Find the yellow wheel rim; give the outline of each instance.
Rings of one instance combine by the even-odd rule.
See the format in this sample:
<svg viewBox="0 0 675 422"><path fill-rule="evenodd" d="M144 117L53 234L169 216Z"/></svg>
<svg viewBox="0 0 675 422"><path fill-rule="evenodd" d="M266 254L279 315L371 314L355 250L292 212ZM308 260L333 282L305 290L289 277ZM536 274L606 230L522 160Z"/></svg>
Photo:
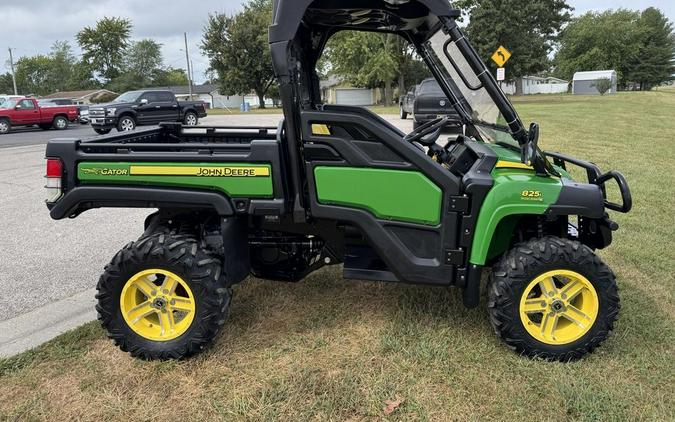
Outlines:
<svg viewBox="0 0 675 422"><path fill-rule="evenodd" d="M123 288L120 298L120 309L125 321L132 330L139 335L149 340L160 341L166 341L177 338L188 330L194 318L195 310L195 302L194 297L188 285L182 278L171 272L161 269L149 269L137 273L128 280Z"/></svg>
<svg viewBox="0 0 675 422"><path fill-rule="evenodd" d="M588 279L576 272L562 269L544 273L535 278L526 288L520 300L519 312L522 323L530 335L541 342L552 345L559 345L568 344L580 338L588 332L596 320L599 308L599 300L595 289Z"/></svg>

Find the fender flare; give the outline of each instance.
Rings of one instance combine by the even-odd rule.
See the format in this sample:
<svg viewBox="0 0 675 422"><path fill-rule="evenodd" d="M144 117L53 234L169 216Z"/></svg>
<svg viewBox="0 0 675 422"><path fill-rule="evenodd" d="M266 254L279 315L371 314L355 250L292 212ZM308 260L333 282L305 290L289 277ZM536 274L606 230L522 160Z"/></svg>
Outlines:
<svg viewBox="0 0 675 422"><path fill-rule="evenodd" d="M213 209L221 216L234 216L234 209L230 200L227 196L214 191L203 191L190 189L141 187L93 186L79 186L69 191L59 200L50 206L50 217L57 220L69 217L74 217L87 210L106 207L117 208L188 208L192 209L199 208Z"/></svg>

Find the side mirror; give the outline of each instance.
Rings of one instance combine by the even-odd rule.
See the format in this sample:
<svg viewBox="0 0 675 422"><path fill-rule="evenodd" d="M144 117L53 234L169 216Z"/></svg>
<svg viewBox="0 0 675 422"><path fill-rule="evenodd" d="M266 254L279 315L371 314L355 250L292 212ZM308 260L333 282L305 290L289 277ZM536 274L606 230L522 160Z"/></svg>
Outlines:
<svg viewBox="0 0 675 422"><path fill-rule="evenodd" d="M16 105L15 108L15 110L21 110L22 108L22 106L20 105Z"/></svg>
<svg viewBox="0 0 675 422"><path fill-rule="evenodd" d="M141 104L139 105L146 105L150 102L146 99L141 99L139 103Z"/></svg>
<svg viewBox="0 0 675 422"><path fill-rule="evenodd" d="M538 147L539 131L539 127L537 123L531 123L528 133L528 139L525 145L523 145L521 161L525 164L531 166L535 166L534 161L535 163Z"/></svg>

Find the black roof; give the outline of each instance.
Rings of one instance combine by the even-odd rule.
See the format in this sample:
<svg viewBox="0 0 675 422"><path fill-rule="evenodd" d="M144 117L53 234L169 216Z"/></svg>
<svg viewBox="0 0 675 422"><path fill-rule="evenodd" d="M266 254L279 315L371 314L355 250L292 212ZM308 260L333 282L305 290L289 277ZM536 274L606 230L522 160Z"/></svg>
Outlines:
<svg viewBox="0 0 675 422"><path fill-rule="evenodd" d="M293 39L304 18L306 24L316 26L339 27L362 30L374 30L394 32L413 30L423 24L429 24L428 18L449 17L459 17L459 11L451 8L448 0L274 0L273 21L269 31L270 44Z"/></svg>

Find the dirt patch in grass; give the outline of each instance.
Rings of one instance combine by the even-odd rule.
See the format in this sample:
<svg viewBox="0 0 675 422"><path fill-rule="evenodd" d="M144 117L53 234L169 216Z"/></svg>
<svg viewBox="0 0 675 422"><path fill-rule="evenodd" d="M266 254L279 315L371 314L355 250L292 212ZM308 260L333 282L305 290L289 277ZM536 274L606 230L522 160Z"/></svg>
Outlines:
<svg viewBox="0 0 675 422"><path fill-rule="evenodd" d="M298 284L283 284L252 279L236 287L231 316L214 345L193 359L179 362L146 362L133 359L113 346L96 323L89 324L24 355L0 361L0 420L114 420L310 420L675 420L673 324L673 236L671 201L675 192L674 95L656 92L597 97L560 96L523 101L516 106L526 122L537 121L542 125L542 146L594 161L605 169L615 168L625 173L633 189L635 208L629 215L612 214L621 226L610 249L599 252L617 274L623 308L613 336L601 347L582 361L566 364L524 359L509 351L493 334L483 304L474 310L464 310L457 290L382 283L362 283L341 280L340 268L326 268ZM384 416L385 401L403 399L390 416Z"/></svg>

